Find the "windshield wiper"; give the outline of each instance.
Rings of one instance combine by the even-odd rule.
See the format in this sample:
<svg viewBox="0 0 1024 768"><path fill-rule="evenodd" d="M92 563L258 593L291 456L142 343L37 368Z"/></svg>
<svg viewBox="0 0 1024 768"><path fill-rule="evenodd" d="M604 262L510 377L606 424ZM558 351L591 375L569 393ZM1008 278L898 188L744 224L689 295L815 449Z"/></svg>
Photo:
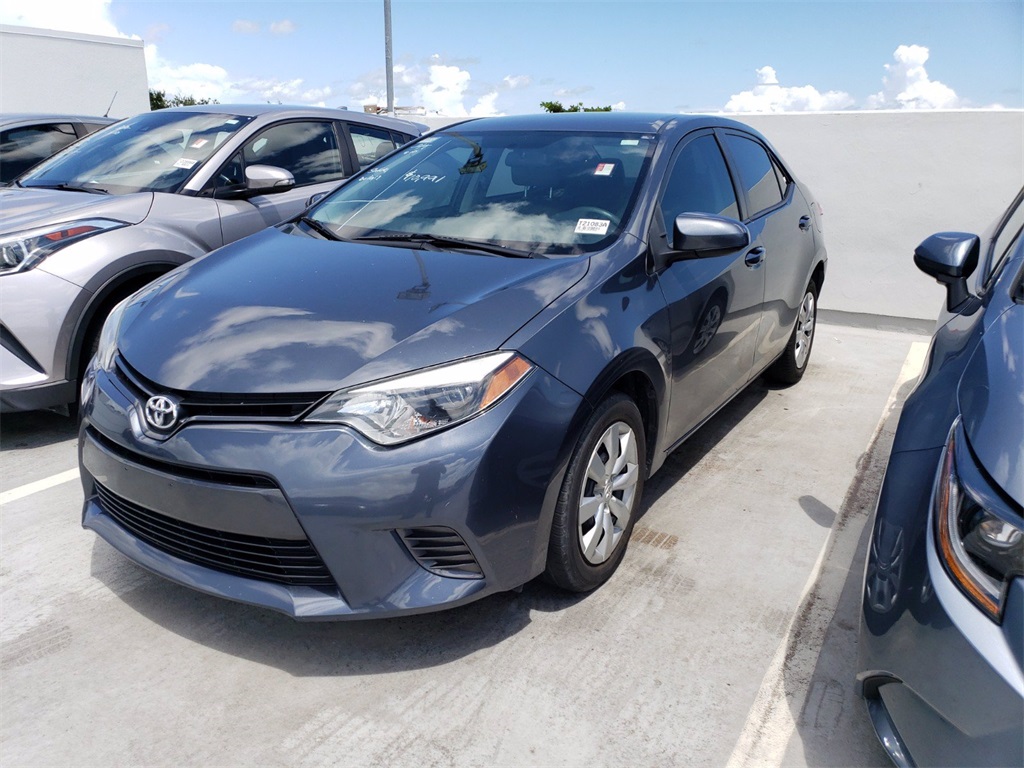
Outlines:
<svg viewBox="0 0 1024 768"><path fill-rule="evenodd" d="M338 242L341 238L319 221L308 216L302 216L298 220L326 239Z"/></svg>
<svg viewBox="0 0 1024 768"><path fill-rule="evenodd" d="M37 189L54 189L64 191L73 191L106 195L110 192L106 189L92 186L76 185L64 183L58 184L43 184L27 185L21 184L22 188Z"/></svg>
<svg viewBox="0 0 1024 768"><path fill-rule="evenodd" d="M435 235L427 233L398 233L394 234L375 235L352 238L356 242L393 242L420 243L443 248L463 249L474 250L495 255L516 258L534 258L535 253L492 243Z"/></svg>

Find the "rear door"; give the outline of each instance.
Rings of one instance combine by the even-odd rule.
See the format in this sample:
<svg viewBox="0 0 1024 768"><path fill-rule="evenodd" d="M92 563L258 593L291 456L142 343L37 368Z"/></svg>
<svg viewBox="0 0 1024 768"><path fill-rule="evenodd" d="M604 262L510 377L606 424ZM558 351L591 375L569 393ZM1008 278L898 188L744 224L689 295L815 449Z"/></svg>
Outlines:
<svg viewBox="0 0 1024 768"><path fill-rule="evenodd" d="M707 257L676 261L657 275L668 305L671 327L672 386L669 413L669 427L672 442L681 439L711 414L749 379L764 290L764 273L758 262L747 264L751 247ZM707 213L739 219L741 215L740 203L719 144L711 129L684 136L676 150L659 198L659 210L651 230L671 233L675 217L681 213ZM667 239L654 238L653 248L667 247Z"/></svg>
<svg viewBox="0 0 1024 768"><path fill-rule="evenodd" d="M767 147L752 135L731 129L718 131L732 167L745 212L744 222L750 231L754 247L761 249L762 269L764 281L764 298L757 337L755 370L760 370L782 352L791 335L810 274L815 252L810 212L797 187L783 167Z"/></svg>
<svg viewBox="0 0 1024 768"><path fill-rule="evenodd" d="M313 196L332 189L347 175L340 138L333 120L312 119L283 122L265 128L246 140L243 145L220 170L204 191L217 198L225 244L292 217L304 210ZM265 165L285 169L294 175L296 185L291 190L249 197L240 197L245 184L245 168L252 165Z"/></svg>

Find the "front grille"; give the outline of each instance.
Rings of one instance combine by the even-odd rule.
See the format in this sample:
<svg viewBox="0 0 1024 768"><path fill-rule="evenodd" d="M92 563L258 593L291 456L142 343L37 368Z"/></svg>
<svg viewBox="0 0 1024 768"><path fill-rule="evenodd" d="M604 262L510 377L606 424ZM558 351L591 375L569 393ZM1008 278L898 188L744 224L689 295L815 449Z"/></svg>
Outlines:
<svg viewBox="0 0 1024 768"><path fill-rule="evenodd" d="M145 508L119 496L96 482L97 500L102 510L133 535L151 546L186 561L230 574L291 586L337 587L324 563L308 541L266 538L209 529L174 519Z"/></svg>
<svg viewBox="0 0 1024 768"><path fill-rule="evenodd" d="M466 543L456 531L445 527L421 527L423 528L400 529L396 531L412 555L421 566L432 573L451 578L476 579L483 578L482 569Z"/></svg>
<svg viewBox="0 0 1024 768"><path fill-rule="evenodd" d="M132 367L120 354L115 359L117 379L141 402L145 402L152 395L172 395L178 400L182 423L194 420L261 420L292 421L301 416L329 393L325 392L283 393L207 393L168 389L146 378Z"/></svg>

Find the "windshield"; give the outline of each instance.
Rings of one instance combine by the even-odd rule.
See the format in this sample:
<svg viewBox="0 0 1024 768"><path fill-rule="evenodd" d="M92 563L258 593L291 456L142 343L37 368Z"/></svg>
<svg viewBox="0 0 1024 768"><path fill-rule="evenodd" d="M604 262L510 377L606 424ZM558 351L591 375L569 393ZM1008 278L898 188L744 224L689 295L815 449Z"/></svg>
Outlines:
<svg viewBox="0 0 1024 768"><path fill-rule="evenodd" d="M573 255L604 247L617 236L630 214L653 152L654 136L641 134L502 131L473 131L469 128L436 134L407 147L340 188L312 211L306 219L344 239L413 239L419 236L486 243L544 255Z"/></svg>
<svg viewBox="0 0 1024 768"><path fill-rule="evenodd" d="M252 118L235 115L157 111L143 114L121 122L86 138L25 174L17 182L24 187L68 188L117 194L145 191L176 192L202 163L206 161L223 142Z"/></svg>

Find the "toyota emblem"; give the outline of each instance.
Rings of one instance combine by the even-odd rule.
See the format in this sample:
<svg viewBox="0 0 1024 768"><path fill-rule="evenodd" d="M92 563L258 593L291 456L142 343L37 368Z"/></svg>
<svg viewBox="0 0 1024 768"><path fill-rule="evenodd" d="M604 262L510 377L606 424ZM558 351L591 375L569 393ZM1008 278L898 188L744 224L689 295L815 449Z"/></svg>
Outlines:
<svg viewBox="0 0 1024 768"><path fill-rule="evenodd" d="M157 430L166 431L174 427L178 420L178 404L172 399L166 396L159 395L149 398L145 406L145 416L147 424Z"/></svg>

